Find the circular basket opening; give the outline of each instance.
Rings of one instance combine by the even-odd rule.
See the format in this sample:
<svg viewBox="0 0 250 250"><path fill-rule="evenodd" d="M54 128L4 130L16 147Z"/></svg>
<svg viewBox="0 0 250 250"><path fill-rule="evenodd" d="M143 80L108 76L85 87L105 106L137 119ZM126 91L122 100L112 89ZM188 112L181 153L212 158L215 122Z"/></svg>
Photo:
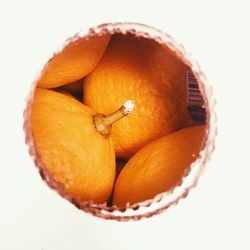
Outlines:
<svg viewBox="0 0 250 250"><path fill-rule="evenodd" d="M51 57L36 80L30 95L24 115L24 128L29 151L42 177L49 186L80 209L102 218L120 220L136 220L158 214L187 196L189 190L195 186L213 150L216 131L214 105L211 89L207 86L205 78L198 65L172 37L152 27L135 23L110 23L91 28L87 34L80 33L68 39L62 48Z"/></svg>

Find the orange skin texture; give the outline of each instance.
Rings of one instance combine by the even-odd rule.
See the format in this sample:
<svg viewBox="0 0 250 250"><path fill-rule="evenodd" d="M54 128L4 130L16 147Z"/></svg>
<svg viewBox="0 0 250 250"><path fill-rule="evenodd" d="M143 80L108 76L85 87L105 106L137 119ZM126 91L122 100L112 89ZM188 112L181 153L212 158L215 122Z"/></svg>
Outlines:
<svg viewBox="0 0 250 250"><path fill-rule="evenodd" d="M38 82L38 87L47 88L53 88L61 86L68 83L73 82L82 78L93 70L100 60L108 44L110 39L110 34L99 36L101 35L93 35L88 37L84 37L72 42L63 48L63 50L57 53L50 59L48 63L45 67L42 73Z"/></svg>
<svg viewBox="0 0 250 250"><path fill-rule="evenodd" d="M113 204L121 207L125 207L127 203L132 204L150 199L160 193L167 191L181 183L182 178L189 168L191 163L195 161L198 157L203 144L206 129L205 125L188 128L184 128L161 138L147 145L131 158L122 170L116 182L114 189Z"/></svg>
<svg viewBox="0 0 250 250"><path fill-rule="evenodd" d="M130 35L114 35L111 40L110 43L97 67L84 79L84 103L97 111L106 115L111 113L122 105L127 100L132 100L135 105L133 112L128 116L115 123L112 129L112 138L114 142L116 154L119 158L128 159L146 144L158 138L174 131L184 126L185 122L185 108L182 103L186 96L186 72L188 67L181 62L172 52L152 40L137 37Z"/></svg>
<svg viewBox="0 0 250 250"><path fill-rule="evenodd" d="M71 97L51 90L41 89L37 88L33 99L31 119L32 130L35 146L41 160L57 182L63 184L66 192L71 195L80 197L84 201L92 200L96 203L103 203L107 201L111 195L115 177L115 166L116 168L114 147L112 141L103 137L96 129L93 122L94 111Z"/></svg>

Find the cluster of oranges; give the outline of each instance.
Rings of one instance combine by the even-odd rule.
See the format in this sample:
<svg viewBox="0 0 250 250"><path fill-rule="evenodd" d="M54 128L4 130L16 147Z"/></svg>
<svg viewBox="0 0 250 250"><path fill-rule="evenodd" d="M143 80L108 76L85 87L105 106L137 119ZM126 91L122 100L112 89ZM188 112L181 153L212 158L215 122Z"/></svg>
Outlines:
<svg viewBox="0 0 250 250"><path fill-rule="evenodd" d="M159 193L169 190L179 184L190 165L198 156L204 140L205 130L205 125L200 125L192 120L187 107L186 99L187 91L186 76L189 69L171 50L152 40L128 34L124 35L94 34L87 37L80 38L70 43L61 51L55 54L45 67L37 83L32 104L31 123L35 147L41 160L56 181L64 186L64 191L85 201L92 201L98 204L107 202L111 199L113 204L122 207L152 198Z"/></svg>

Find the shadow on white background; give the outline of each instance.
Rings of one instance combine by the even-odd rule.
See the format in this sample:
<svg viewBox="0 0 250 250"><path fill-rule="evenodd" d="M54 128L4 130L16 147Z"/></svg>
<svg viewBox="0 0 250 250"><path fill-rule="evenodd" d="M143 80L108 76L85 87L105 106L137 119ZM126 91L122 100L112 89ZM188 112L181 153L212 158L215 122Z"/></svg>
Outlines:
<svg viewBox="0 0 250 250"><path fill-rule="evenodd" d="M1 34L0 51L0 108L1 112L0 133L0 193L1 197L0 214L0 249L6 250L33 249L45 250L120 249L238 249L250 249L249 233L250 229L250 205L249 196L250 184L249 180L250 172L249 149L250 107L249 46L250 42L249 27L250 20L249 13L250 6L248 1L159 1L93 1L1 1L0 6L0 30ZM50 54L70 36L81 30L85 30L102 22L128 21L144 23L160 29L170 34L188 50L199 63L214 91L217 102L217 112L219 133L216 144L216 149L203 177L201 178L197 188L191 191L187 199L181 201L179 205L158 216L138 222L121 223L99 219L82 212L50 190L41 180L24 143L24 134L22 128L23 119L22 115L25 105L25 99L28 94L32 82Z"/></svg>

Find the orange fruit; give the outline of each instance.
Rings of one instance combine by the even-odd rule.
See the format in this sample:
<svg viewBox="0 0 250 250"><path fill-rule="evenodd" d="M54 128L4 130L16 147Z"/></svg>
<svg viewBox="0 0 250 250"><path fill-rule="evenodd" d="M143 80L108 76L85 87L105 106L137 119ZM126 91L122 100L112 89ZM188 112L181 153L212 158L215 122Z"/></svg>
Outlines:
<svg viewBox="0 0 250 250"><path fill-rule="evenodd" d="M83 200L91 200L97 203L103 203L108 200L112 192L115 176L115 166L116 168L114 147L110 138L104 136L98 132L93 121L96 112L69 96L50 90L36 88L32 105L31 124L34 141L35 146L41 160L57 182L63 184L66 193L75 196L79 197Z"/></svg>
<svg viewBox="0 0 250 250"><path fill-rule="evenodd" d="M98 63L106 48L109 42L110 38L110 34L100 35L95 34L90 36L81 38L71 42L67 45L59 52L54 55L49 61L45 67L42 73L38 82L38 87L47 88L53 88L58 87L67 83L73 82L82 78L94 69L94 68Z"/></svg>
<svg viewBox="0 0 250 250"><path fill-rule="evenodd" d="M135 103L135 109L131 115L117 122L113 127L112 136L115 146L115 150L118 157L128 159L146 144L158 138L176 130L184 126L187 111L183 104L186 94L186 72L189 68L180 61L170 50L162 46L155 41L131 35L119 35L113 36L108 47L98 65L84 80L84 103L99 112L104 114L108 114L121 105L125 100L130 99Z"/></svg>
<svg viewBox="0 0 250 250"><path fill-rule="evenodd" d="M192 162L196 160L203 145L206 128L204 125L189 128L185 128L177 131L154 141L144 147L129 160L119 175L114 188L113 204L123 208L128 203L132 204L153 198L155 195L169 190L181 183L182 178L187 172Z"/></svg>

